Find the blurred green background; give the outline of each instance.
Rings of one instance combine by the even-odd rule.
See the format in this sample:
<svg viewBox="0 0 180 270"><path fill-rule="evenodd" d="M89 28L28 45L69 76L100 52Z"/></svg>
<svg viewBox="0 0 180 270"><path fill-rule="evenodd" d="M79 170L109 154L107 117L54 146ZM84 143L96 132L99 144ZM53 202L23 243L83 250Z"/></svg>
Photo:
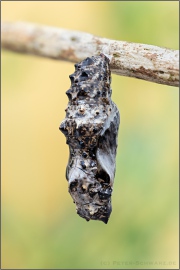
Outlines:
<svg viewBox="0 0 180 270"><path fill-rule="evenodd" d="M178 88L156 84L140 80L112 75L113 99L120 109L121 117L116 175L112 200L113 210L108 225L95 221L87 222L76 214L75 207L67 190L68 185L64 175L68 157L68 147L65 142L65 138L58 128L65 115L64 111L68 100L65 92L70 86L69 75L75 70L72 63L58 61L2 51L2 263L1 267L22 269L33 268L83 268L154 269L178 269L178 134ZM178 1L92 2L42 2L2 1L2 21L25 21L88 32L103 37L178 49Z"/></svg>

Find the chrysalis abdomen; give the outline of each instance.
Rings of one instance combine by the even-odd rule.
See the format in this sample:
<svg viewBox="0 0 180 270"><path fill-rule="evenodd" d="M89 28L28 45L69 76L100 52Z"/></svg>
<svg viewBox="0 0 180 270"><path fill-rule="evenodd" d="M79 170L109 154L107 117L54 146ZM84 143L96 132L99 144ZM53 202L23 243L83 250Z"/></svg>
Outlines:
<svg viewBox="0 0 180 270"><path fill-rule="evenodd" d="M66 137L70 152L69 160L66 171L66 177L69 183L69 191L76 205L77 213L88 221L91 220L100 220L107 223L112 210L111 203L111 197L113 186L115 171L115 161L117 145L117 137L120 119L119 112L116 106L111 99L111 87L110 89L111 75L109 65L109 59L103 53L98 56L92 56L75 65L75 72L69 76L71 81L71 87L66 93L69 99L68 106L66 110L66 119L60 124L60 129Z"/></svg>

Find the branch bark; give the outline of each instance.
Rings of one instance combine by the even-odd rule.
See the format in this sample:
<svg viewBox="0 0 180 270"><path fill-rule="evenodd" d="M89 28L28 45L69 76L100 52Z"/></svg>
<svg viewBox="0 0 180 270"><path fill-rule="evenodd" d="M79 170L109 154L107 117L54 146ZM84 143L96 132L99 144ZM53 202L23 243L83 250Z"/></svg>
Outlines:
<svg viewBox="0 0 180 270"><path fill-rule="evenodd" d="M54 59L75 62L80 62L85 58L100 54L101 52L109 55L111 59L110 66L112 73L119 75L137 78L152 82L174 86L179 86L179 51L165 48L161 48L156 46L112 40L95 36L91 34L64 29L38 25L24 22L2 22L1 29L1 40L2 48L16 52L35 55Z"/></svg>

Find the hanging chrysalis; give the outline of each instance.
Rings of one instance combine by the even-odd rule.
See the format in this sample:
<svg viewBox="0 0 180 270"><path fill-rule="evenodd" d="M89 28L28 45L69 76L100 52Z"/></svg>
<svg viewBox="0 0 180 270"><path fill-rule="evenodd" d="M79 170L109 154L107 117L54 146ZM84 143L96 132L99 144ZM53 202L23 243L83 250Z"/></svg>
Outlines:
<svg viewBox="0 0 180 270"><path fill-rule="evenodd" d="M66 119L60 124L60 129L66 137L70 153L69 160L66 171L66 175L69 185L69 191L76 205L77 213L88 221L91 220L100 220L107 223L112 210L111 203L111 197L115 173L115 161L117 145L117 137L120 119L119 111L111 99L111 90L110 86L111 78L111 74L109 66L109 58L102 54L98 56L92 56L75 65L75 72L69 76L71 81L71 87L66 93L69 99L68 106L66 110Z"/></svg>

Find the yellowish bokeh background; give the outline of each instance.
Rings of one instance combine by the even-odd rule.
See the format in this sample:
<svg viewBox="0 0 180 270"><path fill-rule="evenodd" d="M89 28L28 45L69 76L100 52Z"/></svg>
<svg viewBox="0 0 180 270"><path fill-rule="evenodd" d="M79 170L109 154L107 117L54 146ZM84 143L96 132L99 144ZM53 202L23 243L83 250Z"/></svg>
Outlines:
<svg viewBox="0 0 180 270"><path fill-rule="evenodd" d="M72 63L58 61L2 51L2 216L2 268L24 269L69 268L145 269L178 269L178 116L178 88L156 84L140 80L112 75L113 99L120 109L121 121L117 159L117 169L112 200L113 210L108 225L95 221L86 222L76 214L75 207L67 190L67 182L65 178L65 169L68 158L68 147L65 142L65 138L58 128L65 115L67 100L65 92L70 87L69 75L75 70ZM178 49L178 1L136 1L108 2L74 1L70 2L36 1L32 2L5 1L1 2L2 21L25 21L88 32L103 37Z"/></svg>

